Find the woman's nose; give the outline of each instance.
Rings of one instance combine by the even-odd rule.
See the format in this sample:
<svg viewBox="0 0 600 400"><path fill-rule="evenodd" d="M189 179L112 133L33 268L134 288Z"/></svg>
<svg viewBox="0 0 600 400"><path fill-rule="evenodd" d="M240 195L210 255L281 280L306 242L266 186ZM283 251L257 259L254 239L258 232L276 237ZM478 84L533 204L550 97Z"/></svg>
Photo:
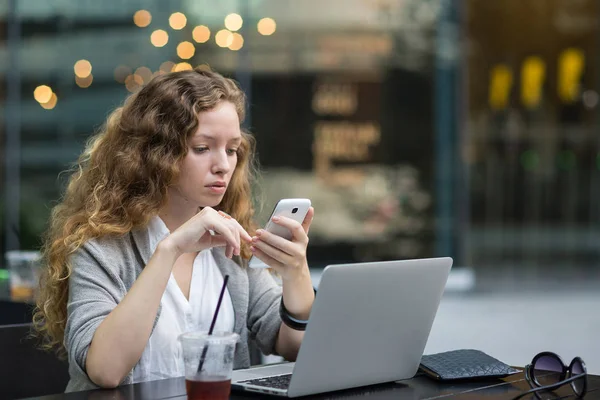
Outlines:
<svg viewBox="0 0 600 400"><path fill-rule="evenodd" d="M213 173L219 173L224 174L230 171L230 166L226 151L220 151L214 156L213 161Z"/></svg>

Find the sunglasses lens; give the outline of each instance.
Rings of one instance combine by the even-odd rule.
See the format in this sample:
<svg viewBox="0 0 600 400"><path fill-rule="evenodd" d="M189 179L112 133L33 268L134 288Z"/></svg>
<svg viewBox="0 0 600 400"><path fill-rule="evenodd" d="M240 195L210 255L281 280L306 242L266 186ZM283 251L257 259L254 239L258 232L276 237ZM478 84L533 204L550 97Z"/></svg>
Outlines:
<svg viewBox="0 0 600 400"><path fill-rule="evenodd" d="M571 382L571 386L577 395L582 395L585 387L585 378L583 375L581 378ZM579 375L585 373L585 369L582 363L578 358L572 363L571 374L573 376Z"/></svg>
<svg viewBox="0 0 600 400"><path fill-rule="evenodd" d="M535 364L533 365L532 376L535 382L542 386L556 383L562 380L563 366L560 360L555 357L548 355L544 355L536 360Z"/></svg>

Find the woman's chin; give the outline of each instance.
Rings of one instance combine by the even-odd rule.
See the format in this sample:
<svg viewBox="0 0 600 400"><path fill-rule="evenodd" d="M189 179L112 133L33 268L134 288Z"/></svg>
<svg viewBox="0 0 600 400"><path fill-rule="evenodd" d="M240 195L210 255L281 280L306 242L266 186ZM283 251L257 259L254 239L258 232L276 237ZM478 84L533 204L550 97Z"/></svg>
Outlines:
<svg viewBox="0 0 600 400"><path fill-rule="evenodd" d="M219 205L222 201L224 196L220 195L221 196L213 196L207 197L209 196L204 196L201 200L202 207L211 207L213 208Z"/></svg>

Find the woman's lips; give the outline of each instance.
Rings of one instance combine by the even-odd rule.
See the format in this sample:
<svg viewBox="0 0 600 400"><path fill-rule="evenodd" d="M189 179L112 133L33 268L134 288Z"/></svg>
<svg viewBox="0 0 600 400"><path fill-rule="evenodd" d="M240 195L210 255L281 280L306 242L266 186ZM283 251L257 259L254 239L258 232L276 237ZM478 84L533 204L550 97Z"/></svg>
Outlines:
<svg viewBox="0 0 600 400"><path fill-rule="evenodd" d="M205 187L212 193L217 194L224 194L226 190L226 186L220 185L209 185Z"/></svg>

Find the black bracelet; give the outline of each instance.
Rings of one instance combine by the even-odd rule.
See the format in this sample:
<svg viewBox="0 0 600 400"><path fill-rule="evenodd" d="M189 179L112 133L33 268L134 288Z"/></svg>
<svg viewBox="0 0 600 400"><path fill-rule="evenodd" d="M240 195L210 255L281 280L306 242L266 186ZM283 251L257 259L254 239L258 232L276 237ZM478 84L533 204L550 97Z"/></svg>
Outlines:
<svg viewBox="0 0 600 400"><path fill-rule="evenodd" d="M285 307L283 300L283 295L281 299L279 311L280 316L283 323L292 329L299 331L305 331L309 320L302 320L292 317L288 311ZM316 289L315 294L316 296Z"/></svg>

